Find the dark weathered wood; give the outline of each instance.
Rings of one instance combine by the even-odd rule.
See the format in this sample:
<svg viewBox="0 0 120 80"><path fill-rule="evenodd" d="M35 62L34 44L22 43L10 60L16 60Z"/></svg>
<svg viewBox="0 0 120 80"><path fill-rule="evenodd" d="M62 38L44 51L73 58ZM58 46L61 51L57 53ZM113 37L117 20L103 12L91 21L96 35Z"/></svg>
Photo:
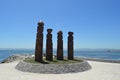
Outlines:
<svg viewBox="0 0 120 80"><path fill-rule="evenodd" d="M73 32L68 32L68 36L69 34L68 39L68 60L73 60L74 59L73 55L74 57L74 48L73 44L74 46L73 39Z"/></svg>
<svg viewBox="0 0 120 80"><path fill-rule="evenodd" d="M41 22L38 22L37 32L36 41L35 54L35 61L40 62L44 59L41 58L43 58L42 53L43 55L43 34L44 24L41 20Z"/></svg>
<svg viewBox="0 0 120 80"><path fill-rule="evenodd" d="M46 38L47 36L46 43L46 60L52 61L53 59L53 49L52 36L51 31L52 33L52 29L47 29L48 34L47 34Z"/></svg>
<svg viewBox="0 0 120 80"><path fill-rule="evenodd" d="M63 60L63 38L62 33L63 35L62 31L60 31L56 34L58 35L57 38L57 60Z"/></svg>

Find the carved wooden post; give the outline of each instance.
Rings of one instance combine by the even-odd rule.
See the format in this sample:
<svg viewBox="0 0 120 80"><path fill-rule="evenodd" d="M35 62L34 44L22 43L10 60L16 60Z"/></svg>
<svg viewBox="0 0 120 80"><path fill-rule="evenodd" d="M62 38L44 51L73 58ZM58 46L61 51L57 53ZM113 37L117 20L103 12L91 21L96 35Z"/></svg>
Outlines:
<svg viewBox="0 0 120 80"><path fill-rule="evenodd" d="M63 60L63 38L62 33L63 35L62 31L60 31L56 34L58 35L57 38L58 39L57 42L57 60Z"/></svg>
<svg viewBox="0 0 120 80"><path fill-rule="evenodd" d="M38 22L37 32L36 41L35 54L35 61L40 62L44 59L42 59L43 57L42 58L43 50L43 34L44 24L41 20L40 22Z"/></svg>
<svg viewBox="0 0 120 80"><path fill-rule="evenodd" d="M69 34L68 39L68 58L69 60L73 60L74 58L73 59L74 54L73 56L74 48L73 43L74 45L73 40L73 32L68 32L68 36Z"/></svg>
<svg viewBox="0 0 120 80"><path fill-rule="evenodd" d="M52 61L53 59L53 49L52 36L51 31L52 33L52 29L47 29L48 34L47 34L46 38L47 36L46 43L46 60Z"/></svg>

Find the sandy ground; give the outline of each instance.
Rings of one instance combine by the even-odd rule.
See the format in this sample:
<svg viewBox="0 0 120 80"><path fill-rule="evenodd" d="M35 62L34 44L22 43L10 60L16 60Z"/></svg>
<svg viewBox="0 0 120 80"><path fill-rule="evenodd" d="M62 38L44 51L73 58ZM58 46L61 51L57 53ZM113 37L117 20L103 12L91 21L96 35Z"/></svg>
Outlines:
<svg viewBox="0 0 120 80"><path fill-rule="evenodd" d="M0 80L120 80L120 64L114 63L97 62L95 62L97 61L88 61L92 67L92 69L88 71L76 73L59 74L42 74L34 73L22 72L15 69L15 67L18 62L9 63L1 64L0 65Z"/></svg>

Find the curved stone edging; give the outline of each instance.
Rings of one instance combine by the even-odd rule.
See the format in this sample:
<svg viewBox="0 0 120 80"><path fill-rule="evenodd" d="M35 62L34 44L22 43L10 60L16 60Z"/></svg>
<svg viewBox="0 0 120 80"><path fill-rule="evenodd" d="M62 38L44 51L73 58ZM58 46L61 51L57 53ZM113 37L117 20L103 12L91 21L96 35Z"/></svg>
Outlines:
<svg viewBox="0 0 120 80"><path fill-rule="evenodd" d="M18 63L15 68L18 70L26 72L39 73L55 74L67 73L71 73L80 72L87 71L87 70L91 69L91 67L87 61L79 62L80 63L66 64L39 64L29 63L22 61Z"/></svg>

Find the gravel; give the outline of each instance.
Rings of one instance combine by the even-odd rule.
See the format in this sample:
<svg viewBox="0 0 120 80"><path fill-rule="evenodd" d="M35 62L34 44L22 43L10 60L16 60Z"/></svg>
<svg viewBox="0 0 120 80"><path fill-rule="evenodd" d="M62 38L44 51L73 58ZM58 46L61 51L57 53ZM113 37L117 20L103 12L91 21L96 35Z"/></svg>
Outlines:
<svg viewBox="0 0 120 80"><path fill-rule="evenodd" d="M38 73L53 74L69 73L81 72L91 69L91 67L87 61L80 62L76 63L66 64L44 64L30 63L22 61L20 62L19 62L15 68L18 70L26 72Z"/></svg>

